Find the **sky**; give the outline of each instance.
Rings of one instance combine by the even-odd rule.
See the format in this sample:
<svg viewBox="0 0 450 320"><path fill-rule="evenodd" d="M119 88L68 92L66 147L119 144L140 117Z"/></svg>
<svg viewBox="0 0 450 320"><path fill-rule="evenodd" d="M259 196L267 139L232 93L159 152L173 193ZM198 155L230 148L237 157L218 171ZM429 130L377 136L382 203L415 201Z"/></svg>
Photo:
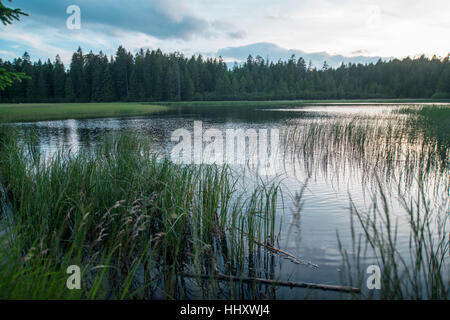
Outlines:
<svg viewBox="0 0 450 320"><path fill-rule="evenodd" d="M450 52L450 18L450 0L227 0L104 0L100 1L86 0L15 0L11 2L3 1L6 6L22 9L30 15L8 26L0 25L0 58L7 60L20 56L27 50L33 59L53 59L58 53L65 63L69 63L71 55L79 46L85 51L103 52L110 55L121 45L134 53L140 48L161 49L165 52L177 51L188 55L201 53L205 56L216 56L226 48L238 48L257 43L270 43L284 50L296 50L309 53L324 52L332 55L397 57L416 56L423 54L445 56ZM67 20L71 15L66 12L69 5L77 5L80 9L80 29L68 29ZM238 60L231 50L225 50L230 55L224 61Z"/></svg>

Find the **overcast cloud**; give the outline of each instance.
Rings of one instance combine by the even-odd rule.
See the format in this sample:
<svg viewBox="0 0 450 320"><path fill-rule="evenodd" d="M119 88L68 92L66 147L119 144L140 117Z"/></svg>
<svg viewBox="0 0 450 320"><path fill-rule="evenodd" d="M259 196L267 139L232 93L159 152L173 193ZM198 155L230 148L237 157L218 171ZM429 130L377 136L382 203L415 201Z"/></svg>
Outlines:
<svg viewBox="0 0 450 320"><path fill-rule="evenodd" d="M154 49L159 47L165 51L179 51L189 55L195 53L214 55L222 48L243 46L266 41L282 48L307 52L324 52L349 56L367 56L402 57L422 54L446 56L450 51L448 36L450 32L450 1L446 0L388 0L279 0L193 0L189 1L173 0L104 0L100 1L84 0L13 0L8 6L19 7L31 15L10 26L0 26L0 57L7 59L22 55L26 49L34 59L52 58L58 53L68 62L71 54L80 45L84 51L93 50L113 54L120 43L130 50L136 50L141 47ZM81 8L82 18L82 30L70 30L66 28L66 8L73 3Z"/></svg>

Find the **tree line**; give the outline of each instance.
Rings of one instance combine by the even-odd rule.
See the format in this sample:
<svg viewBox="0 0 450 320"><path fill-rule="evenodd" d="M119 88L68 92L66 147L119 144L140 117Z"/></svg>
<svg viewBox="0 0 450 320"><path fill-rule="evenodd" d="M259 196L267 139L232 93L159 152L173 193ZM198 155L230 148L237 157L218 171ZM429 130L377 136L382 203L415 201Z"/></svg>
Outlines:
<svg viewBox="0 0 450 320"><path fill-rule="evenodd" d="M80 48L73 54L70 67L66 68L58 55L55 60L32 62L28 53L11 61L0 60L0 67L9 72L26 74L30 77L5 88L0 94L0 102L89 102L138 101L239 100L302 99L353 99L376 98L430 98L443 99L450 98L450 54L443 59L426 57L397 59L368 64L344 64L336 68L330 68L325 61L322 68L316 68L302 58L292 57L286 61L268 61L259 56L249 56L246 61L231 68L220 58L205 58L200 55L187 57L177 52L166 54L159 50L140 50L134 55L121 46L114 56L109 57L103 53L94 54L92 51L86 54Z"/></svg>

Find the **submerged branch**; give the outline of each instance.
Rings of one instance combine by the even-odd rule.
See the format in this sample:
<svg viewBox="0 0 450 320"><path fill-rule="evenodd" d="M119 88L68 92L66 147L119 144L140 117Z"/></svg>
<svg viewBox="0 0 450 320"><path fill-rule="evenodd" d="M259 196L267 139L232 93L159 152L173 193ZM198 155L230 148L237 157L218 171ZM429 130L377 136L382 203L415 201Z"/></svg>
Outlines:
<svg viewBox="0 0 450 320"><path fill-rule="evenodd" d="M313 268L319 268L319 266L318 265L306 260L302 259L299 258L286 251L280 249L266 243L261 242L257 240L253 239L252 241L256 244L265 248L275 253L277 253L285 256L291 261L297 264L302 264L307 265ZM248 233L238 228L236 228L237 230L241 232L246 236L248 237Z"/></svg>
<svg viewBox="0 0 450 320"><path fill-rule="evenodd" d="M280 286L291 287L325 290L328 291L334 291L352 293L360 293L361 289L356 287L333 285L321 284L302 282L297 282L277 280L266 279L258 278L242 278L235 276L229 276L219 273L215 275L199 275L188 273L186 273L182 276L193 278L210 279L212 278L221 281L251 282L254 282L263 284Z"/></svg>

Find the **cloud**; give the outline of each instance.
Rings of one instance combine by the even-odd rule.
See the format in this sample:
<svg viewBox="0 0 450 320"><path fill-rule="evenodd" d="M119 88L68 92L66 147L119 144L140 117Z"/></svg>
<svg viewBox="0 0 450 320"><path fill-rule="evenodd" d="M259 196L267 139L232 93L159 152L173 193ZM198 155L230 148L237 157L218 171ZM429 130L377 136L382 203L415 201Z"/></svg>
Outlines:
<svg viewBox="0 0 450 320"><path fill-rule="evenodd" d="M294 54L297 59L301 57L305 59L307 64L310 60L314 67L321 68L326 60L329 66L336 67L343 63L375 63L382 57L361 56L363 55L349 57L340 55L332 55L325 52L315 52L309 53L299 50L291 49L287 49L280 47L275 44L263 42L240 46L223 48L217 51L216 56L221 56L228 62L236 61L241 62L246 60L250 53L254 58L258 55L266 59L267 57L270 61L287 60ZM361 53L366 52L361 50L353 53L361 54ZM385 60L389 58L381 58Z"/></svg>
<svg viewBox="0 0 450 320"><path fill-rule="evenodd" d="M188 55L193 53L214 56L219 48L242 47L242 51L254 49L247 44L264 43L280 46L243 52L240 59L245 59L249 53L258 53L266 59L266 52L272 60L289 57L291 53L302 54L313 52L318 61L326 59L329 64L333 64L333 54L344 56L367 55L402 57L421 54L446 56L450 49L448 41L442 41L442 36L450 32L449 12L450 4L449 0L418 0L413 2L406 0L391 1L387 0L285 0L281 1L265 0L125 0L13 0L8 6L21 8L31 15L10 26L0 26L0 48L10 53L0 53L2 57L10 56L12 51L19 56L28 50L33 58L52 58L58 53L68 57L64 61L70 60L70 54L80 46L86 51L102 51L110 56L120 44L132 51L142 47L153 49L160 48L166 52L178 51ZM67 7L74 4L81 8L81 30L67 30L66 21L69 16L66 12ZM283 48L294 48L300 50L289 50ZM236 56L236 51L230 56Z"/></svg>
<svg viewBox="0 0 450 320"><path fill-rule="evenodd" d="M72 52L71 50L65 49L61 45L61 43L55 45L49 42L45 33L27 33L23 32L22 28L17 26L8 26L8 32L4 32L0 33L0 44L11 44L9 47L16 53L15 56L22 55L23 52L33 50L34 52L34 56L42 59L53 58L58 54L66 61L70 59ZM23 46L18 46L17 43L19 43Z"/></svg>
<svg viewBox="0 0 450 320"><path fill-rule="evenodd" d="M5 50L0 50L0 56L1 54L2 58L0 58L0 60L3 58L8 59L12 59L16 58L16 56L14 52Z"/></svg>
<svg viewBox="0 0 450 320"><path fill-rule="evenodd" d="M68 17L66 10L69 5L79 5L81 13L82 28L86 28L112 34L119 30L127 30L146 34L162 39L178 38L189 39L195 36L234 36L239 30L229 30L234 28L228 23L221 23L215 20L209 20L196 16L189 8L185 2L170 0L131 0L127 1L119 0L100 1L84 0L46 0L34 1L16 0L14 4L30 14L30 18L42 23L46 23L55 28L65 28L65 23Z"/></svg>
<svg viewBox="0 0 450 320"><path fill-rule="evenodd" d="M17 58L28 50L33 60L53 58L58 53L67 65L70 61L72 52L81 46L85 52L92 51L97 52L101 50L108 55L114 54L118 46L122 45L132 51L142 48L148 48L153 49L160 48L166 51L180 51L180 48L188 48L187 53L198 52L206 44L225 40L243 39L247 34L230 23L215 16L199 15L191 2L186 2L174 0L131 0L127 1L111 0L100 1L82 0L43 0L37 1L15 0L8 6L20 8L30 15L9 26L1 26L0 39L0 47L5 52L0 54L4 58L10 59L13 52ZM65 12L69 5L78 5L81 10L81 30L68 30L66 22L70 15ZM206 20L205 16L211 17Z"/></svg>
<svg viewBox="0 0 450 320"><path fill-rule="evenodd" d="M246 32L242 31L237 31L239 32L230 32L226 33L227 37L234 39L243 39L247 37L247 36Z"/></svg>

